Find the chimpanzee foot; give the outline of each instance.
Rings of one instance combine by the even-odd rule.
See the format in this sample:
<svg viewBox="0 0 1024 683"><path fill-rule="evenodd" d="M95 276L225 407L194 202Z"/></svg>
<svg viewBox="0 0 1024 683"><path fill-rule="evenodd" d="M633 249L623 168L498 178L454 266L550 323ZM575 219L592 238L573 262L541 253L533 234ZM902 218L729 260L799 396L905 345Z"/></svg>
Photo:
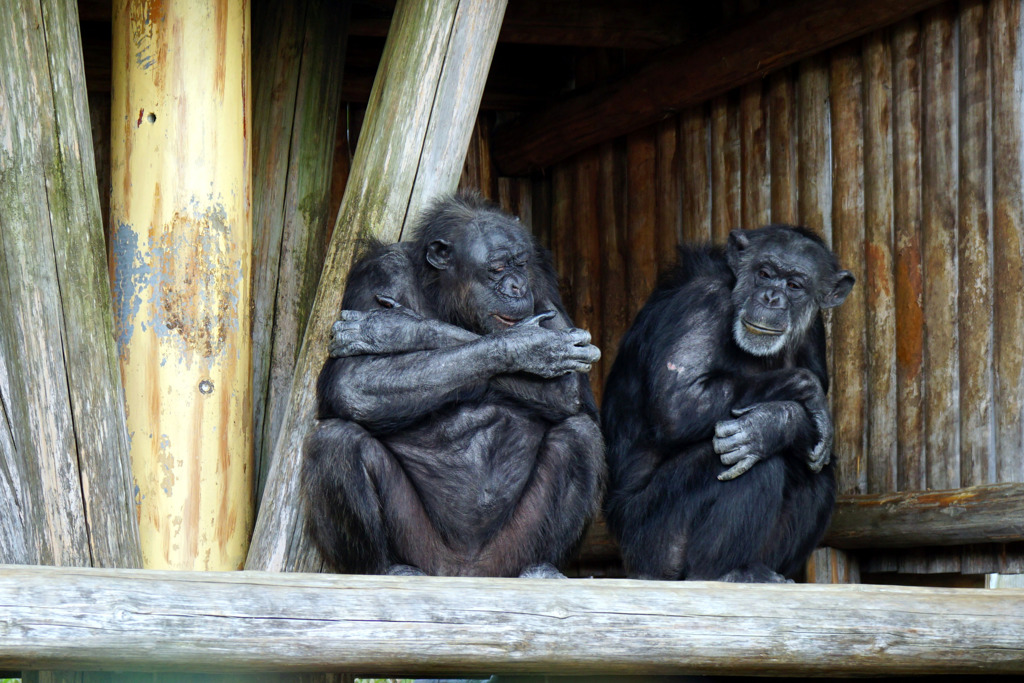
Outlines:
<svg viewBox="0 0 1024 683"><path fill-rule="evenodd" d="M559 571L556 567L549 563L540 563L526 567L518 577L521 578L565 579L567 577Z"/></svg>
<svg viewBox="0 0 1024 683"><path fill-rule="evenodd" d="M405 564L392 564L387 570L385 574L389 576L426 576L426 573L414 566Z"/></svg>
<svg viewBox="0 0 1024 683"><path fill-rule="evenodd" d="M763 565L756 565L751 567L734 569L718 578L717 581L741 583L794 583L794 581L782 575L777 573Z"/></svg>

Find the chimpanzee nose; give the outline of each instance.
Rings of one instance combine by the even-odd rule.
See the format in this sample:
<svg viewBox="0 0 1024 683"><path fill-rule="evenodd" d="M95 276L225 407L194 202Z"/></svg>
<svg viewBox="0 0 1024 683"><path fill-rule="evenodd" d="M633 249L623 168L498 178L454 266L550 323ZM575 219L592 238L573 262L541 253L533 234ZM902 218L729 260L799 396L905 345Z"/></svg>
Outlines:
<svg viewBox="0 0 1024 683"><path fill-rule="evenodd" d="M521 298L528 293L528 281L524 278L514 276L510 276L504 281L502 288L503 293L507 296L515 298Z"/></svg>
<svg viewBox="0 0 1024 683"><path fill-rule="evenodd" d="M769 308L783 308L785 304L785 299L784 295L779 289L771 287L763 289L761 297L764 305Z"/></svg>

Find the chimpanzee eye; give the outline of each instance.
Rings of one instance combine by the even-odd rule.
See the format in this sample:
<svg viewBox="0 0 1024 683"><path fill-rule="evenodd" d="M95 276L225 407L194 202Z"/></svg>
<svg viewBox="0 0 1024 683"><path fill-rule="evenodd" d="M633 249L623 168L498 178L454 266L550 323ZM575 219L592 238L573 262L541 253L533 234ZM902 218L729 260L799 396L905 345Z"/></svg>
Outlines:
<svg viewBox="0 0 1024 683"><path fill-rule="evenodd" d="M786 283L788 288L795 291L799 291L803 289L803 284L795 280L791 280Z"/></svg>
<svg viewBox="0 0 1024 683"><path fill-rule="evenodd" d="M770 276L769 272L765 268L761 268L758 274L758 276L762 279L768 279Z"/></svg>
<svg viewBox="0 0 1024 683"><path fill-rule="evenodd" d="M502 273L505 267L504 265L494 265L489 268L490 272L494 274L498 274Z"/></svg>

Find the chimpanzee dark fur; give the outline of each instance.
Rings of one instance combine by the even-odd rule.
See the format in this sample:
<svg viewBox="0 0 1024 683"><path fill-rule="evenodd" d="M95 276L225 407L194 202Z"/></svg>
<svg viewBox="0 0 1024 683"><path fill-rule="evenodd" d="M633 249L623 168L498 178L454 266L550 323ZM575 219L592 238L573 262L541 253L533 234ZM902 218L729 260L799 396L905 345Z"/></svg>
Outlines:
<svg viewBox="0 0 1024 683"><path fill-rule="evenodd" d="M578 544L586 524L598 509L605 479L603 444L586 373L600 355L587 332L572 327L561 303L550 259L516 220L472 195L440 200L423 218L412 241L374 246L353 266L318 387L318 423L305 442L302 476L310 534L326 560L341 572L500 576L561 576L555 569Z"/></svg>
<svg viewBox="0 0 1024 683"><path fill-rule="evenodd" d="M824 328L819 310L841 304L855 281L818 237L805 229L782 225L732 233L727 248L681 249L679 266L653 293L623 339L606 386L602 411L610 479L605 510L608 524L620 543L629 575L647 578L746 581L780 581L798 571L823 534L834 506L835 488L831 460L833 430L826 397L828 382Z"/></svg>

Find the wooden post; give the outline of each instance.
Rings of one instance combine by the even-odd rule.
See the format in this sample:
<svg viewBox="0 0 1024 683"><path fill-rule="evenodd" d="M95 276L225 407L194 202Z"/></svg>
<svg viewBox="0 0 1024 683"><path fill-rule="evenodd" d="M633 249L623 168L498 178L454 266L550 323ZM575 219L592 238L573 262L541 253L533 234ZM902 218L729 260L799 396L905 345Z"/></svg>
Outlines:
<svg viewBox="0 0 1024 683"><path fill-rule="evenodd" d="M895 26L892 36L893 86L894 211L895 247L894 257L897 355L897 407L898 453L897 490L916 490L925 488L923 382L924 345L923 278L921 243L921 41L919 21L912 19Z"/></svg>
<svg viewBox="0 0 1024 683"><path fill-rule="evenodd" d="M178 2L142 4L118 0L113 12L111 260L117 336L129 412L128 418L144 564L155 568L239 569L243 563L253 516L250 333L250 271L251 243L249 139L249 2L184 0Z"/></svg>
<svg viewBox="0 0 1024 683"><path fill-rule="evenodd" d="M257 475L257 505L269 468L271 455L284 415L294 373L294 365L317 286L326 246L332 173L350 4L349 0L304 0L300 2L265 0L254 5L254 98L253 277L253 400L255 471Z"/></svg>
<svg viewBox="0 0 1024 683"><path fill-rule="evenodd" d="M134 567L139 565L138 535L131 504L131 485L123 396L112 337L113 328L76 5L72 2L16 0L0 3L0 63L5 73L0 79L0 562Z"/></svg>
<svg viewBox="0 0 1024 683"><path fill-rule="evenodd" d="M712 240L718 244L724 244L731 230L739 228L741 224L740 209L741 186L740 175L740 144L738 107L729 96L724 95L713 100L711 106L711 157Z"/></svg>
<svg viewBox="0 0 1024 683"><path fill-rule="evenodd" d="M864 80L864 153L865 239L864 268L862 284L866 296L867 354L867 380L868 406L866 464L867 491L882 493L896 490L897 455L896 350L893 254L894 236L893 212L892 63L888 32L878 31L864 39L863 50Z"/></svg>
<svg viewBox="0 0 1024 683"><path fill-rule="evenodd" d="M693 244L711 243L711 193L708 151L709 143L708 110L707 106L696 106L687 109L681 115L681 125L682 167L679 171L682 175L682 242Z"/></svg>
<svg viewBox="0 0 1024 683"><path fill-rule="evenodd" d="M325 359L329 328L338 315L345 281L359 237L372 234L385 242L400 239L404 229L433 198L456 189L505 7L506 0L461 3L456 0L399 0L362 128L362 144L358 145L301 349L296 362L295 378L263 497L247 563L248 568L290 570L319 568L320 561L304 533L304 516L298 486L302 439L314 421L316 378Z"/></svg>

